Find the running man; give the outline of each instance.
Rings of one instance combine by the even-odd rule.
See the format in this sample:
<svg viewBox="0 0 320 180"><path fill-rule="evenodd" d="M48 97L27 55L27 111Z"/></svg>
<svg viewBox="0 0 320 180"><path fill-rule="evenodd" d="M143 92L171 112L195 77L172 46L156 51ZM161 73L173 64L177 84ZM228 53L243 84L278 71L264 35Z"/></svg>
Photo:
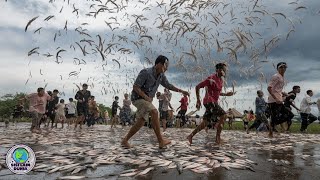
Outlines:
<svg viewBox="0 0 320 180"><path fill-rule="evenodd" d="M218 63L216 66L216 72L200 83L195 87L197 100L196 106L199 110L201 106L200 96L199 94L200 88L209 87L205 94L203 101L203 103L206 109L205 113L203 116L203 121L187 138L191 146L193 136L195 135L203 129L210 123L214 123L217 130L216 133L216 138L215 142L220 145L221 140L220 136L224 122L227 117L226 113L218 104L219 96L230 96L234 95L234 92L230 92L224 93L221 92L223 87L223 78L226 74L227 69L226 64L222 63Z"/></svg>
<svg viewBox="0 0 320 180"><path fill-rule="evenodd" d="M286 114L286 110L284 105L283 102L283 96L284 96L288 95L284 92L283 93L283 88L285 84L284 75L286 71L287 67L287 65L285 62L281 62L277 64L277 73L273 75L270 81L267 89L269 93L268 102L268 104L270 111L271 118L269 132L269 137L273 137L273 132L275 129L275 125L281 124L285 118L284 119L284 114Z"/></svg>
<svg viewBox="0 0 320 180"><path fill-rule="evenodd" d="M288 126L286 130L288 132L292 123L292 119L294 116L293 112L292 114L292 110L291 106L295 108L299 113L300 109L295 106L294 101L296 97L297 93L300 93L300 86L293 86L293 90L292 91L287 94L289 95L285 98L284 103L284 105L287 111L287 124Z"/></svg>
<svg viewBox="0 0 320 180"><path fill-rule="evenodd" d="M32 117L32 122L31 127L30 129L32 133L39 133L41 132L40 125L40 120L45 114L46 110L45 110L47 102L51 100L53 98L45 92L44 88L40 87L37 89L37 93L34 93L30 94L23 98L24 101L28 100L29 102L29 111Z"/></svg>
<svg viewBox="0 0 320 180"><path fill-rule="evenodd" d="M161 96L163 97L161 98L163 102L162 103L161 111L159 111L160 115L160 120L162 123L163 129L163 133L166 129L167 120L171 120L169 118L169 107L170 107L172 111L173 109L173 108L170 103L172 95L169 90L165 88L164 91L164 92Z"/></svg>
<svg viewBox="0 0 320 180"><path fill-rule="evenodd" d="M55 113L56 108L55 110L57 104L59 103L59 99L58 94L59 92L56 88L51 94L50 90L48 93L52 98L52 100L47 103L46 108L46 117L47 115L46 119L47 123L45 122L44 122L46 127L50 127L49 126L51 120L51 128L53 128L53 125L55 120L55 116L56 112Z"/></svg>
<svg viewBox="0 0 320 180"><path fill-rule="evenodd" d="M177 110L180 118L182 121L183 127L186 122L186 114L188 107L188 97L185 95L183 95L183 96L179 102L182 104L177 108ZM180 111L178 111L179 110L180 108Z"/></svg>
<svg viewBox="0 0 320 180"><path fill-rule="evenodd" d="M88 100L90 96L91 98L91 92L86 89L88 89L88 85L87 84L83 84L82 87L83 89L78 91L75 96L75 98L77 101L77 109L78 117L75 124L75 129L76 129L78 124L80 124L80 129L82 129L82 125L85 120L88 116Z"/></svg>
<svg viewBox="0 0 320 180"><path fill-rule="evenodd" d="M118 121L119 117L118 118L117 111L119 107L119 109L121 108L118 103L119 97L117 96L115 96L115 100L112 105L112 109L111 120L111 127L112 129L114 125L116 128L116 125Z"/></svg>
<svg viewBox="0 0 320 180"><path fill-rule="evenodd" d="M316 102L311 102L311 98L313 95L313 91L311 90L307 90L307 94L305 98L304 97L300 105L301 113L300 113L302 121L301 123L301 127L300 131L303 133L305 133L308 125L317 120L317 117L312 114L311 111L311 105L315 105L318 103Z"/></svg>
<svg viewBox="0 0 320 180"><path fill-rule="evenodd" d="M158 140L159 144L159 148L162 148L171 143L171 141L162 137L160 130L160 125L158 113L157 109L152 103L154 97L160 84L166 88L173 91L178 92L189 95L189 93L176 87L169 83L165 74L167 70L169 65L169 61L167 57L161 55L157 57L157 58L153 67L141 70L133 86L133 89L131 97L133 104L137 109L136 115L137 119L136 123L132 127L122 141L122 145L128 148L132 147L128 142L131 137L138 132L140 128L144 125L145 120L148 120L150 114L151 115L152 127L154 130Z"/></svg>

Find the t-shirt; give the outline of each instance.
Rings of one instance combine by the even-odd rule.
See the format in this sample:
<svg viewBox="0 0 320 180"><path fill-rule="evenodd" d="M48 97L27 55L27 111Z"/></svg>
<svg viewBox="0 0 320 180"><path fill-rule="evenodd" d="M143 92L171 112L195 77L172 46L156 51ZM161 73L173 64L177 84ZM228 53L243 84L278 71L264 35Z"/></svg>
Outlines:
<svg viewBox="0 0 320 180"><path fill-rule="evenodd" d="M91 92L89 91L85 91L81 90L77 92L75 96L75 99L78 100L82 100L84 102L80 102L78 101L77 103L77 107L82 107L80 106L87 107L88 105L88 100L91 95Z"/></svg>
<svg viewBox="0 0 320 180"><path fill-rule="evenodd" d="M112 105L112 113L115 114L117 113L117 109L121 106L118 105L118 101L114 101Z"/></svg>
<svg viewBox="0 0 320 180"><path fill-rule="evenodd" d="M30 94L26 97L29 101L29 111L32 112L36 111L37 112L41 114L45 114L46 107L47 101L49 101L51 98L51 96L50 96L46 93L42 96L41 97L37 94L39 93L33 93L31 94Z"/></svg>
<svg viewBox="0 0 320 180"><path fill-rule="evenodd" d="M223 84L223 79L219 77L218 77L216 73L214 73L206 79L197 85L197 88L200 88L207 87L207 92L206 90L205 96L203 100L203 104L213 103L217 103L219 99L220 94L222 90Z"/></svg>
<svg viewBox="0 0 320 180"><path fill-rule="evenodd" d="M169 93L165 93L161 96L163 96L162 109L160 110L164 111L168 111L171 98L171 94Z"/></svg>
<svg viewBox="0 0 320 180"><path fill-rule="evenodd" d="M283 88L285 84L285 82L284 78L281 74L277 73L278 74L273 75L269 83L268 87L269 87L273 88L271 90L274 95L278 100L283 101L282 94ZM276 98L275 100L269 93L268 102L268 103L272 103L276 102Z"/></svg>
<svg viewBox="0 0 320 180"><path fill-rule="evenodd" d="M66 106L68 110L67 109L68 114L75 114L76 112L76 106L74 102L69 102Z"/></svg>
<svg viewBox="0 0 320 180"><path fill-rule="evenodd" d="M285 98L284 103L285 106L290 108L290 107L293 103L294 99L295 101L296 95L292 90L291 92L289 92L287 97Z"/></svg>
<svg viewBox="0 0 320 180"><path fill-rule="evenodd" d="M56 106L59 102L59 97L55 96L54 98L53 96L50 102L49 100L46 106L46 110L50 112L53 112L54 111Z"/></svg>
<svg viewBox="0 0 320 180"><path fill-rule="evenodd" d="M56 105L56 112L59 116L60 115L64 116L65 114L65 104L64 103L60 103Z"/></svg>
<svg viewBox="0 0 320 180"><path fill-rule="evenodd" d="M123 102L123 107L126 108L130 108L131 102L131 101L129 98L128 100L124 99Z"/></svg>
<svg viewBox="0 0 320 180"><path fill-rule="evenodd" d="M187 110L188 104L188 97L184 96L184 98L183 96L179 102L181 103L181 108L180 106L181 110Z"/></svg>

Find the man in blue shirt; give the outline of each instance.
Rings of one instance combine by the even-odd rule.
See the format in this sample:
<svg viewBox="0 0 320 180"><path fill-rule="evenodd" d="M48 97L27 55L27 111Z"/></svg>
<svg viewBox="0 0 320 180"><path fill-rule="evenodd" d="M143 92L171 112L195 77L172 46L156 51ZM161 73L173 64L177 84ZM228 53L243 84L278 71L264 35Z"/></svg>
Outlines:
<svg viewBox="0 0 320 180"><path fill-rule="evenodd" d="M169 61L167 57L161 55L157 57L155 62L155 66L141 70L133 86L131 98L132 103L137 109L136 116L137 120L135 124L131 128L127 134L122 141L122 145L125 147L130 148L131 146L128 142L131 137L144 125L145 120L148 120L150 114L151 117L152 125L158 140L159 144L159 148L162 148L171 143L171 141L167 139L163 138L160 132L160 125L158 113L157 108L151 103L154 97L160 84L166 88L173 91L178 92L189 95L189 93L174 86L168 82L167 78L164 73L167 71L169 65Z"/></svg>

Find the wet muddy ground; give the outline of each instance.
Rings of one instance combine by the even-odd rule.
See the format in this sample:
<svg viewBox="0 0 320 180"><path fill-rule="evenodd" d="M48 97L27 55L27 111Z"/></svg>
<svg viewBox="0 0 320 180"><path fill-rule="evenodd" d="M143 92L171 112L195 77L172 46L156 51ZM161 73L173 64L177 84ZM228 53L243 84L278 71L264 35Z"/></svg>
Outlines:
<svg viewBox="0 0 320 180"><path fill-rule="evenodd" d="M56 179L67 176L85 177L84 179L189 179L280 179L307 179L320 179L320 135L302 134L276 134L273 139L269 139L266 134L253 132L246 134L242 131L222 131L222 138L224 143L218 146L213 143L215 131L210 129L208 135L204 130L194 137L192 146L188 145L186 137L193 129L180 129L170 128L163 134L174 142L165 150L159 150L153 130L148 128L144 127L131 139L131 143L136 146L132 149L128 150L121 147L119 142L128 130L129 127L110 129L110 126L100 125L90 128L85 128L77 131L72 128L43 130L41 134L31 134L29 131L30 123L21 123L16 126L6 128L1 123L0 132L0 179ZM37 162L35 167L47 166L46 167L31 171L26 175L15 175L5 167L5 154L14 144L25 144L32 148L36 154ZM179 171L177 162L191 164L198 163L199 167L191 169L184 167ZM79 165L69 169L58 169L69 164ZM153 170L141 175L137 175L150 166ZM246 161L246 165L238 167L237 160ZM215 162L213 168L210 164L210 160ZM122 175L129 172L129 176L123 177ZM130 175L131 171L138 172ZM216 157L222 158L217 161ZM236 168L231 167L236 164Z"/></svg>

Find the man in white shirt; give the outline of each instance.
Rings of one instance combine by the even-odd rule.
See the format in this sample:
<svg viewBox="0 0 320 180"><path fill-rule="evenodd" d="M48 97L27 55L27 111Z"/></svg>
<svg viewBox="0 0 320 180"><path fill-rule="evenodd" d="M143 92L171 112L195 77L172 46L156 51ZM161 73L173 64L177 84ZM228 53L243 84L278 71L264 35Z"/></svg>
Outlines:
<svg viewBox="0 0 320 180"><path fill-rule="evenodd" d="M307 91L307 96L304 98L303 99L300 106L301 113L300 113L302 121L301 123L301 127L300 131L303 132L305 132L307 128L307 126L316 120L317 120L317 117L312 114L311 113L311 105L314 105L318 103L314 102L311 102L311 98L313 95L312 89Z"/></svg>

